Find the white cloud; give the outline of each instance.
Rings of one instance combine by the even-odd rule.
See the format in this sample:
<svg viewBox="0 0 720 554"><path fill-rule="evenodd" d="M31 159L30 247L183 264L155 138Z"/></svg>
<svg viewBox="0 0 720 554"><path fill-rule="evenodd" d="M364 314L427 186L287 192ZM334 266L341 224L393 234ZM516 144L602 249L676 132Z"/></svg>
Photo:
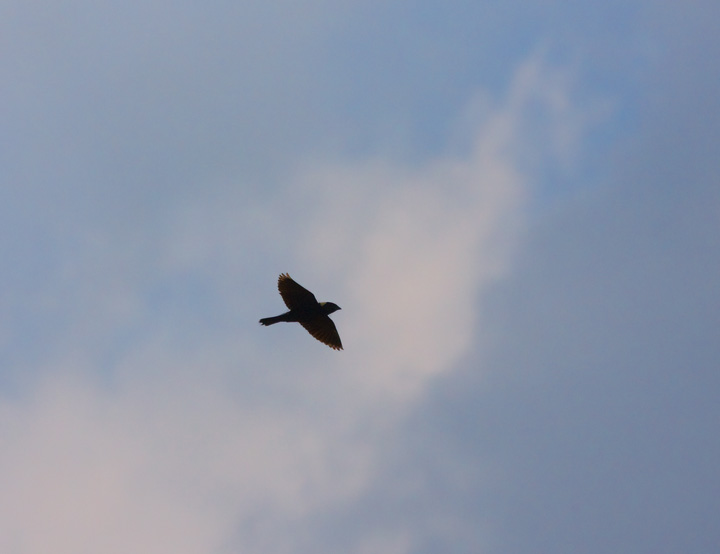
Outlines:
<svg viewBox="0 0 720 554"><path fill-rule="evenodd" d="M447 156L413 168L379 159L364 163L315 169L304 176L302 193L310 196L318 206L310 214L302 210L296 219L310 221L307 232L300 234L298 257L308 275L330 275L344 283L342 295L348 310L336 316L346 343L346 364L373 394L389 394L408 399L419 393L429 378L449 369L469 347L478 321L476 309L481 292L502 275L513 252L513 244L520 230L532 176L525 157L530 149L547 164L567 161L576 147L568 145L570 135L579 135L584 117L573 108L560 71L548 68L538 56L520 66L506 102L485 114L467 157ZM532 117L547 109L549 124L539 129ZM543 145L528 144L522 133L545 136Z"/></svg>
<svg viewBox="0 0 720 554"><path fill-rule="evenodd" d="M113 394L62 374L50 380L23 402L3 402L1 432L5 451L0 467L3 500L0 504L0 547L6 552L171 552L188 553L216 551L242 519L271 512L274 518L300 518L313 510L356 494L368 475L368 460L363 451L343 440L343 450L334 450L334 430L297 412L242 405L215 386L205 386L199 372L192 382L173 383L149 382Z"/></svg>
<svg viewBox="0 0 720 554"><path fill-rule="evenodd" d="M285 199L272 206L281 216L271 218L268 237L249 232L260 220L237 224L237 218L250 213L244 195L210 195L193 206L170 204L177 214L153 219L148 237L136 228L92 248L93 258L67 276L73 295L57 300L69 311L44 370L19 398L1 400L0 428L6 454L0 462L2 549L9 552L168 552L179 553L220 552L231 544L244 552L291 552L292 540L275 529L300 529L303 521L351 501L373 480L384 442L391 439L396 423L433 377L448 371L472 345L479 319L475 311L484 289L504 273L520 228L530 176L517 168L516 154L523 149L524 111L530 102L545 105L547 85L539 68L522 67L506 102L487 112L468 155L451 154L414 167L387 159L345 164L318 163L299 172ZM227 292L230 282L247 283L251 264L229 263L249 251L272 250L282 238L297 254L294 276L324 299L337 301L345 308L335 318L347 348L343 353L330 352L299 331L276 352L260 352L255 342L271 345L269 330L256 330L256 292L247 290L228 306L217 305L217 317L251 318L253 326L229 326L209 332L190 310L154 315L152 291L172 287L179 275L198 274ZM411 550L412 540L403 533L361 540L359 552L381 543L397 553ZM575 114L557 110L546 133L551 137Z"/></svg>

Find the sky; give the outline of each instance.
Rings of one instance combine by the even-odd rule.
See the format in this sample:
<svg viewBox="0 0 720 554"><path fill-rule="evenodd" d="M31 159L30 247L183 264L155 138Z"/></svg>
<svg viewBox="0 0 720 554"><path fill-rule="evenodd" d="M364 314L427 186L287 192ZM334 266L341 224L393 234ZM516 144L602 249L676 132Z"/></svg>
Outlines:
<svg viewBox="0 0 720 554"><path fill-rule="evenodd" d="M270 554L608 553L711 553L720 549L720 401L720 155L720 5L712 0L575 2L366 1L114 2L7 0L0 5L0 446L0 551L5 553ZM332 315L346 349L333 352L296 325L259 326L258 319L284 312L276 281L283 272L342 310Z"/></svg>

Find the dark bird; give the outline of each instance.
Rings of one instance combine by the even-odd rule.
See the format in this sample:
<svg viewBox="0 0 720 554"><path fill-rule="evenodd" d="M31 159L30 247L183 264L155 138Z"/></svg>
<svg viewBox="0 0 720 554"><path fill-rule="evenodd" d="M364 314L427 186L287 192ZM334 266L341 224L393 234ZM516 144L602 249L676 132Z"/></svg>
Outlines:
<svg viewBox="0 0 720 554"><path fill-rule="evenodd" d="M278 281L278 290L289 311L280 315L259 320L260 324L267 326L280 322L298 322L316 339L334 349L339 350L343 349L339 335L335 325L328 315L342 308L331 302L322 302L318 303L313 293L309 291L297 283L287 274L280 274Z"/></svg>

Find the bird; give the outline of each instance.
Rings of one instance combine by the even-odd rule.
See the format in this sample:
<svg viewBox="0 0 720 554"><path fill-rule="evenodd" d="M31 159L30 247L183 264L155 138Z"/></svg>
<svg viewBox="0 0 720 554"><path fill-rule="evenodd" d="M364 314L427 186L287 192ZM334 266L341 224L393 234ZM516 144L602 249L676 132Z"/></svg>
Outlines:
<svg viewBox="0 0 720 554"><path fill-rule="evenodd" d="M342 350L343 346L334 322L327 316L341 309L337 304L330 302L318 302L314 294L297 283L286 273L281 273L278 279L278 290L289 311L277 316L259 319L259 323L265 327L280 322L298 322L316 339L335 350Z"/></svg>

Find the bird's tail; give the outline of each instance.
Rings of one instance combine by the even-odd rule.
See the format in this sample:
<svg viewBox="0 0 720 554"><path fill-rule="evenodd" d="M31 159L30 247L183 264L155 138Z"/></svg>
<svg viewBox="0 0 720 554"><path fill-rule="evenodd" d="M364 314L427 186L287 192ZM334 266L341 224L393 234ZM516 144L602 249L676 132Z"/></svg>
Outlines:
<svg viewBox="0 0 720 554"><path fill-rule="evenodd" d="M276 316L267 318L263 318L258 321L262 325L267 326L283 321L283 316L279 315L281 316Z"/></svg>

